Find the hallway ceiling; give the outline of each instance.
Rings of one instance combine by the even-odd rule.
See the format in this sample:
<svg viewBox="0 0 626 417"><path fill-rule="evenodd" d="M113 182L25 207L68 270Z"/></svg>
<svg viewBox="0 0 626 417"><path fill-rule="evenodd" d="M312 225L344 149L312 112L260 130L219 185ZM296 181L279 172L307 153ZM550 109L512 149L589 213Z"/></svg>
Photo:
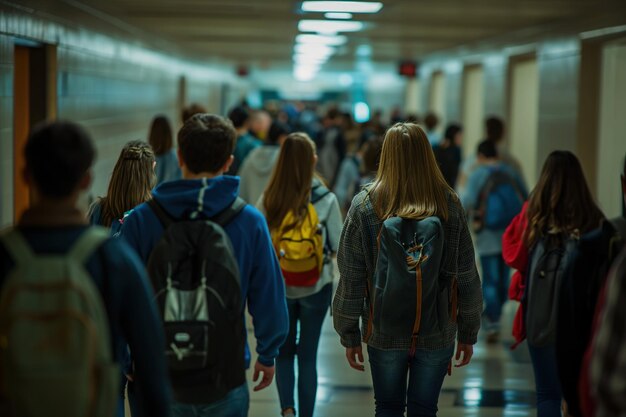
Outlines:
<svg viewBox="0 0 626 417"><path fill-rule="evenodd" d="M304 13L300 11L301 2L286 0L106 0L34 0L25 2L48 8L60 5L67 9L74 8L104 21L107 16L122 23L127 32L134 27L150 41L160 39L195 58L218 58L239 64L256 66L262 68L291 65L295 37L298 33L297 24L300 19L324 19L323 13ZM623 10L626 22L626 0L384 0L381 12L371 15L356 13L352 19L366 22L366 28L360 32L347 34L348 42L330 59L333 66L354 67L359 50L376 63L395 63L405 59L416 59L428 53L483 41L489 41L522 30L545 30L546 25L562 25L574 20L599 14L615 13L616 8Z"/></svg>

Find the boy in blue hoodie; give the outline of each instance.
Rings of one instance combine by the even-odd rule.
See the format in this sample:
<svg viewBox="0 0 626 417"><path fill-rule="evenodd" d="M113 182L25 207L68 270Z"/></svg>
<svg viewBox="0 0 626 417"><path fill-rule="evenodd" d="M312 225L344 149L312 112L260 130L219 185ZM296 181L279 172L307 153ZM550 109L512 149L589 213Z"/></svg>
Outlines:
<svg viewBox="0 0 626 417"><path fill-rule="evenodd" d="M161 184L153 192L153 197L172 218L180 219L211 218L230 206L237 197L239 190L239 177L224 175L232 163L236 132L231 122L217 115L197 114L187 121L178 134L178 156L184 179ZM254 366L254 381L263 375L260 382L253 390L258 391L270 385L274 375L274 361L288 331L288 315L286 306L284 284L265 219L257 209L248 204L224 229L232 242L240 273L242 297L253 319L254 331L257 342L258 359ZM163 234L163 226L148 204L141 204L126 217L120 234L139 254L146 264L152 250ZM193 404L180 402L174 403L174 416L247 416L249 401L247 383L230 391L224 399L207 405L200 397ZM246 366L250 365L250 352L246 347ZM174 385L175 399L178 391Z"/></svg>

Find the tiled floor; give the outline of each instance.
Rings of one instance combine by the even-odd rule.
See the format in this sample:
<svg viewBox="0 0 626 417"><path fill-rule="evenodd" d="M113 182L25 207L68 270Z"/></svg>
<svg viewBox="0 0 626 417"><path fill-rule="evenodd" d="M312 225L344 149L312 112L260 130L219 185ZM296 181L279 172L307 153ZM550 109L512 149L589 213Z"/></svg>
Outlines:
<svg viewBox="0 0 626 417"><path fill-rule="evenodd" d="M475 349L475 354L471 364L467 367L454 370L452 376L446 378L439 402L439 417L447 417L478 416L483 417L518 416L535 416L534 401L534 386L532 370L528 363L519 361L520 355L523 359L525 346L521 346L516 354L519 359L515 361L505 345L489 346L480 340ZM350 368L345 360L344 351L332 326L331 316L326 318L320 343L318 372L320 385L318 391L315 417L365 417L374 415L374 403L371 379L367 365L365 373L355 371ZM263 417L280 416L280 410L276 387L273 385L266 390L256 393L252 392L249 417ZM251 346L254 350L254 336L250 334Z"/></svg>

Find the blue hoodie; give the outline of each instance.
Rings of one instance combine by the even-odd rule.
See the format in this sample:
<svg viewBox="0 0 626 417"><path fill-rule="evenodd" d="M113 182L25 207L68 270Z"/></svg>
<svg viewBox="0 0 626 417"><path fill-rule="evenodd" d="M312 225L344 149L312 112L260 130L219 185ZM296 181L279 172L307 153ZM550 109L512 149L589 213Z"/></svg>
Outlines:
<svg viewBox="0 0 626 417"><path fill-rule="evenodd" d="M280 348L288 332L288 316L286 304L284 283L265 219L256 208L247 205L240 214L224 228L231 240L238 263L241 279L242 297L252 317L260 364L272 366ZM231 205L239 191L239 177L221 176L212 179L182 180L167 182L159 185L153 192L153 198L174 218L194 218L200 213L209 218L216 215ZM162 236L163 228L160 222L150 207L144 203L135 208L125 219L120 234L137 252L145 265L153 248ZM246 345L246 366L250 365L250 352Z"/></svg>

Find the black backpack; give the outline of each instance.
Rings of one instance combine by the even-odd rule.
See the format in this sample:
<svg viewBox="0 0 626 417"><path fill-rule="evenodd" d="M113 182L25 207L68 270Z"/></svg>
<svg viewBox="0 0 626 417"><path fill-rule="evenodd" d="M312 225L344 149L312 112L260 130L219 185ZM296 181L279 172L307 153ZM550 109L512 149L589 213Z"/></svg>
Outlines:
<svg viewBox="0 0 626 417"><path fill-rule="evenodd" d="M189 220L185 219L177 220L168 215L154 199L147 202L164 227L164 233L151 253L147 266L164 326L166 342L166 356L176 401L192 403L211 403L224 397L227 393L245 382L245 333L239 270L230 239L222 227L228 224L242 211L246 203L238 197L231 206L212 219Z"/></svg>
<svg viewBox="0 0 626 417"><path fill-rule="evenodd" d="M571 274L572 266L578 254L579 237L575 235L570 236L558 235L548 235L539 240L535 245L531 254L527 284L522 302L524 304L526 333L528 341L532 346L540 347L555 346L559 312L559 304L561 296L561 288Z"/></svg>
<svg viewBox="0 0 626 417"><path fill-rule="evenodd" d="M392 217L384 221L379 236L379 250L375 270L369 290L372 331L389 337L412 338L414 342L417 336L426 336L444 331L450 320L455 318L454 310L455 288L451 279L447 279L439 272L444 250L444 232L440 219L432 216L422 220L412 220Z"/></svg>
<svg viewBox="0 0 626 417"><path fill-rule="evenodd" d="M599 294L605 283L607 275L614 260L620 252L623 242L615 228L610 222L605 220L600 227L581 236L576 255L573 260L570 274L560 290L560 302L558 308L558 325L556 335L556 351L557 365L563 396L568 404L568 413L573 417L583 416L579 406L579 382L583 359L592 337L593 321Z"/></svg>

